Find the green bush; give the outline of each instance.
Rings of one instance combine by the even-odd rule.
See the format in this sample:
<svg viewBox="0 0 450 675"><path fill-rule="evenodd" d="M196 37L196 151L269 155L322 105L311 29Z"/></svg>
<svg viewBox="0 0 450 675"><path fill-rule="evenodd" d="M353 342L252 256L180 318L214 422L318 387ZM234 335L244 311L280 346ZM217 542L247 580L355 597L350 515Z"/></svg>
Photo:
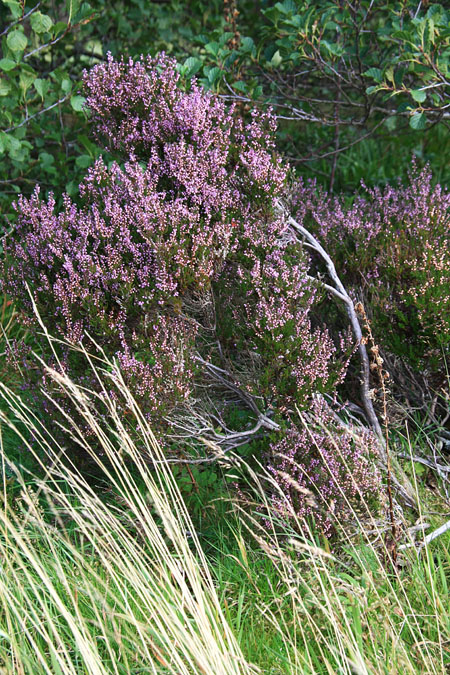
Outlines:
<svg viewBox="0 0 450 675"><path fill-rule="evenodd" d="M444 181L448 174L448 161L443 160L444 147L438 142L444 139L450 92L449 81L450 39L448 11L441 5L408 1L359 2L324 0L286 0L278 3L262 3L259 15L245 5L240 10L236 25L237 35L219 28L212 34L199 36L197 56L186 61L185 68L200 78L202 83L247 107L262 103L272 105L280 122L279 139L281 148L301 169L303 174L314 175L329 187L347 190L357 187L361 179L370 175L371 185L402 176L412 151L433 163L433 168Z"/></svg>

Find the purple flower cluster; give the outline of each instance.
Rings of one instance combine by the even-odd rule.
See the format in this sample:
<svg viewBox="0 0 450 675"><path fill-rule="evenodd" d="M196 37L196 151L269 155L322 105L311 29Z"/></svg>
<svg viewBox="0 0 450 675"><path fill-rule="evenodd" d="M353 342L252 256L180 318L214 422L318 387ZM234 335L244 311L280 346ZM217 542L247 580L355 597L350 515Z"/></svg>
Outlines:
<svg viewBox="0 0 450 675"><path fill-rule="evenodd" d="M232 212L242 221L256 208L282 189L286 175L286 169L279 158L273 157L275 121L271 116L254 113L252 123L246 124L234 114L234 108L227 109L221 98L211 95L194 82L187 93L182 89L175 61L162 54L154 59L150 57L134 62L114 61L110 54L106 64L100 64L84 74L84 84L98 139L105 140L109 148L117 150L127 157L143 160L155 175L169 198L179 197L200 207L205 214L217 218L222 212L224 223Z"/></svg>
<svg viewBox="0 0 450 675"><path fill-rule="evenodd" d="M343 236L354 235L357 239L357 247L362 248L364 242L369 242L383 236L399 235L401 231L407 231L411 238L429 239L430 231L434 230L436 223L443 223L442 231L433 231L440 239L448 229L450 202L450 191L443 189L440 184L433 186L431 171L428 166L419 172L414 159L407 184L396 187L387 185L383 188L367 188L363 183L364 194L355 196L350 205L346 206L343 197L328 195L314 180L305 182L302 178L296 183L293 203L297 216L302 220L309 214L315 222L317 231L324 240L337 239ZM381 251L377 261L382 262Z"/></svg>
<svg viewBox="0 0 450 675"><path fill-rule="evenodd" d="M245 338L255 345L256 352L265 357L265 395L278 405L290 406L294 404L304 407L309 405L310 398L315 392L334 391L337 384L345 374L346 364L341 356L352 351L353 340L343 337L338 349L325 326L312 326L311 315L321 296L319 286L309 275L311 262L299 244L286 239L275 242L272 247L267 244L264 253L250 251L241 261L236 273L246 290L241 303L234 302L232 314L235 324L251 326L251 334ZM261 379L258 384L261 388Z"/></svg>
<svg viewBox="0 0 450 675"><path fill-rule="evenodd" d="M326 536L330 536L336 523L350 518L357 504L376 496L380 490L381 477L372 460L377 455L377 440L370 431L350 427L346 429L337 425L323 399L315 398L311 408L311 422L304 428L290 428L279 441L270 446L270 459L267 468L279 489L272 488L270 503L277 517L288 522L298 518L300 520L311 517L319 524Z"/></svg>

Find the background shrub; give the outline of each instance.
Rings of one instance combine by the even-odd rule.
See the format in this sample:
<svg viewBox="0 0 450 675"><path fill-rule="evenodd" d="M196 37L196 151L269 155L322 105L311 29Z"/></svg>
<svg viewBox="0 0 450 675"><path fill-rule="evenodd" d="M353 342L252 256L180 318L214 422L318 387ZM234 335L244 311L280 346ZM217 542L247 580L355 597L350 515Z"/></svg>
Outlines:
<svg viewBox="0 0 450 675"><path fill-rule="evenodd" d="M405 175L409 157L414 151L422 162L431 161L436 177L442 181L448 180L446 132L449 97L448 71L450 51L446 3L391 2L316 0L285 0L277 3L225 3L224 25L198 36L196 54L185 62L186 71L194 70L204 85L239 103L244 109L269 102L273 107L280 123L278 134L279 146L303 175L315 177L330 189L350 191L369 175L371 184L381 184Z"/></svg>
<svg viewBox="0 0 450 675"><path fill-rule="evenodd" d="M354 296L364 300L373 322L375 337L387 352L402 357L419 370L428 368L445 380L445 367L450 341L450 299L448 283L450 268L450 192L439 184L433 185L431 170L427 167L420 171L413 161L406 183L382 188L366 188L350 202L343 197L332 197L314 183L300 180L295 189L294 201L298 219L316 232L336 261L348 287L353 289Z"/></svg>

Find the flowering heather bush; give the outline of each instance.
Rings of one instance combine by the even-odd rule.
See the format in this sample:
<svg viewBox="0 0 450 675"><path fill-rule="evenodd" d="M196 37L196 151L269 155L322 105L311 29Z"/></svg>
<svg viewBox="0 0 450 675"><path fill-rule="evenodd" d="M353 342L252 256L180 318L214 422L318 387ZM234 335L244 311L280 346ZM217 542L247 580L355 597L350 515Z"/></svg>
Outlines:
<svg viewBox="0 0 450 675"><path fill-rule="evenodd" d="M258 390L252 393L264 395L274 407L297 406L304 408L309 405L311 396L319 392L333 392L345 374L348 357L354 351L351 336L342 336L338 350L325 327L312 325L312 312L322 294L317 286L308 276L310 262L299 245L285 240L272 247L266 242L266 251L247 251L233 270L230 278L217 288L218 301L222 308L219 329L225 337L231 326L239 326L240 333L231 333L234 346L244 353L255 356L262 373L257 382Z"/></svg>
<svg viewBox="0 0 450 675"><path fill-rule="evenodd" d="M296 406L306 410L317 392L335 393L336 383L342 379L353 344L345 337L336 345L325 328L312 316L321 296L318 285L309 275L311 260L275 208L275 201L284 191L288 171L276 155L273 138L275 126L272 116L256 114L246 123L222 102L193 83L187 92L182 89L175 62L164 56L126 62L109 59L85 74L85 87L96 134L118 158L108 166L100 158L81 183L77 203L64 195L62 211L57 212L53 196L43 201L38 188L30 199L18 198L18 227L7 243L3 271L3 289L12 296L37 340L40 332L33 309L34 303L49 332L72 343L84 343L90 349L89 337L110 357L117 358L127 383L156 430L165 430L187 410L191 413L197 404L211 403L215 412L229 405L223 390L200 372L198 355L226 371L232 387L241 386L241 406L251 393L263 413L280 420ZM96 387L84 360L68 349L59 349L60 364L79 384ZM320 461L308 451L303 460L313 473L309 481L327 497L336 493L335 484L322 478ZM356 466L355 481L366 480L358 454L347 438L341 447ZM315 438L329 460L334 455L326 436ZM282 442L297 448L307 440L300 433ZM337 467L335 479L343 477L345 489L354 490L354 483ZM16 344L15 355L23 366L28 358Z"/></svg>
<svg viewBox="0 0 450 675"><path fill-rule="evenodd" d="M329 196L312 182L299 181L295 190L294 202L298 218L317 233L338 265L340 271L349 286L353 287L355 295L363 294L373 319L376 338L392 353L408 358L413 364L427 365L437 370L442 366L442 353L449 350L450 340L450 192L439 185L433 186L431 172L427 167L420 172L413 163L407 184L373 189L364 188L364 193L347 206L342 198Z"/></svg>
<svg viewBox="0 0 450 675"><path fill-rule="evenodd" d="M3 268L4 290L15 299L27 323L34 325L31 295L47 328L74 343L93 337L106 353L118 359L128 382L148 414L157 422L178 403L187 400L195 388L194 354L197 349L208 359L217 358L216 341L224 340L230 369L236 364L236 379L242 374L238 366L251 354L257 354L257 369L242 379L249 390L269 396L273 407L293 398L302 406L314 391L334 390L336 379L343 373L342 365L334 360L338 351L324 328L312 327L310 315L318 291L308 278L309 261L301 246L288 238L285 222L275 215L274 200L284 189L287 170L275 153L273 135L275 124L272 116L255 113L246 123L220 100L193 83L183 92L175 62L164 55L135 62L114 61L111 57L85 74L84 82L96 134L119 159L108 167L100 158L80 186L77 204L65 195L63 209L57 213L53 197L42 201L38 187L31 199L19 198L17 230L7 245ZM209 308L192 311L197 296L209 297ZM216 316L216 335L212 337L209 315L213 297ZM66 356L62 364L81 379L74 360Z"/></svg>
<svg viewBox="0 0 450 675"><path fill-rule="evenodd" d="M306 428L290 428L278 442L272 443L267 468L281 490L272 492L270 503L279 517L288 521L296 517L300 519L312 517L320 526L326 536L331 536L335 522L345 523L360 502L376 497L379 492L381 477L372 460L377 454L377 441L372 432L358 428L338 426L323 399L315 398L311 407L311 421Z"/></svg>

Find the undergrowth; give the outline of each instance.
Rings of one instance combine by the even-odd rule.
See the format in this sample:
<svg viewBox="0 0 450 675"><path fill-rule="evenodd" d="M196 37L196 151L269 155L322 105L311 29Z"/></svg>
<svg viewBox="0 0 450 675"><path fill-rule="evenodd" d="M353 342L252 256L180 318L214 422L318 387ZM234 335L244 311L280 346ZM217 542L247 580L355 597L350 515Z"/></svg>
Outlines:
<svg viewBox="0 0 450 675"><path fill-rule="evenodd" d="M141 428L141 447L137 447L113 400L109 399L107 416L101 424L92 412L98 393L83 390L66 376L51 372L103 447L103 456L89 449L90 442L71 415L66 415L65 431L67 444L83 445L96 468L95 482L70 461L71 453L54 441L51 433L20 398L2 384L2 437L11 447L13 439L35 457L34 473L15 460L2 444L2 499L0 544L3 561L0 578L0 660L5 672L24 673L241 673L444 673L450 662L450 625L449 600L450 544L448 533L420 551L414 546L403 548L397 570L386 564L383 533L390 523L354 513L354 528L341 531L334 545L311 529L308 519L287 525L267 498L267 480L279 491L278 483L261 468L255 470L235 454L225 458L214 467L190 475L190 488L178 480L117 369L113 364L94 369L103 386L118 388ZM427 512L427 493L414 473L420 512L421 529L411 530L411 515L404 514L402 542L409 545L423 537L426 519L434 527L443 518ZM199 477L226 475L231 488L216 490L213 482ZM231 484L238 479L247 483L247 500L243 503ZM190 509L195 500L199 509Z"/></svg>

